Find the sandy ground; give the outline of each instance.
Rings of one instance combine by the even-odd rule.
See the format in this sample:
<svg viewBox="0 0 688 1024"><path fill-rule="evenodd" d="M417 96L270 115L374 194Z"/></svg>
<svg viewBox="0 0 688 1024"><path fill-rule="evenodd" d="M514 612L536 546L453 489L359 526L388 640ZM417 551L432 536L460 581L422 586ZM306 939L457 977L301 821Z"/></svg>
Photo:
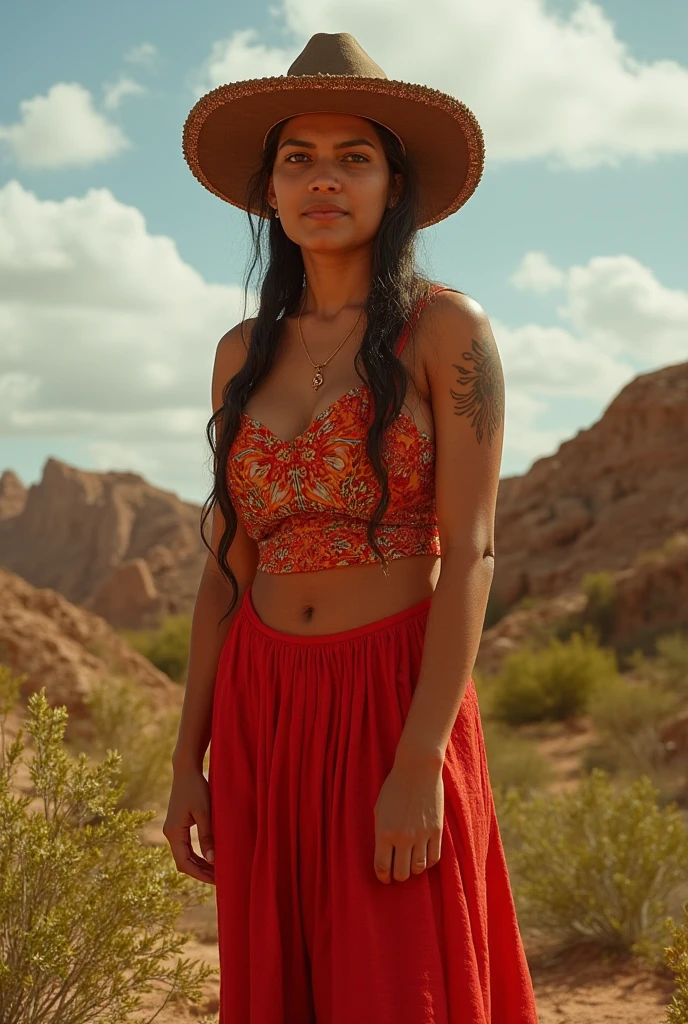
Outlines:
<svg viewBox="0 0 688 1024"><path fill-rule="evenodd" d="M566 953L553 962L547 955L539 953L524 939L536 995L540 1024L664 1024L667 1006L675 989L673 976L668 969L656 972L645 966L636 958L607 954L593 948L582 948ZM591 729L586 721L534 725L523 729L537 744L553 765L557 776L551 787L553 791L567 790L577 785L582 757L591 739ZM206 904L189 912L188 919L179 924L199 938L187 944L185 955L219 967L216 936L214 891ZM156 1024L215 1024L218 1007L219 982L216 976L205 984L202 1002L194 1006L169 1003L155 1018ZM164 997L164 990L161 995L148 995L142 1006L141 1022L148 1020L159 1007ZM685 892L677 892L669 911L677 920L681 917L683 900L688 898L688 885ZM161 817L149 823L149 841L155 841L153 835L163 822Z"/></svg>
<svg viewBox="0 0 688 1024"><path fill-rule="evenodd" d="M666 1007L674 990L673 977L669 971L657 973L644 967L636 959L616 956L605 957L595 949L583 949L565 954L556 963L549 963L527 950L541 1024L664 1024ZM204 961L218 968L214 897L204 906L189 912L188 920L182 924L203 937L204 941L189 941L183 956ZM215 1019L218 1011L219 981L217 975L205 983L202 1001L196 1006L170 1002L155 1018L156 1024L198 1024L207 1016L209 1024ZM151 1018L163 1001L166 989L146 996L136 1020L142 1022Z"/></svg>

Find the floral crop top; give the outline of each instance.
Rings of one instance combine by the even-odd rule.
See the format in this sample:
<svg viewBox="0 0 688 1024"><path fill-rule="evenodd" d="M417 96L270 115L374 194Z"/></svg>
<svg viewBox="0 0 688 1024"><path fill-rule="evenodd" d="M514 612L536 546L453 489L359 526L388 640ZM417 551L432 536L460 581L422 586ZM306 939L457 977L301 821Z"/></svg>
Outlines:
<svg viewBox="0 0 688 1024"><path fill-rule="evenodd" d="M230 496L249 536L257 542L259 553L258 571L273 573L305 572L380 561L366 538L368 522L382 494L364 447L372 398L368 385L361 385L348 391L315 417L307 429L291 441L282 441L263 424L243 413L229 456L227 474ZM389 472L390 504L375 533L375 541L388 560L420 554L441 554L435 504L435 444L429 436L419 430L411 416L402 412L386 432L381 451ZM407 324L396 347L399 356L411 326ZM425 303L414 309L413 322ZM435 285L431 294L447 289Z"/></svg>

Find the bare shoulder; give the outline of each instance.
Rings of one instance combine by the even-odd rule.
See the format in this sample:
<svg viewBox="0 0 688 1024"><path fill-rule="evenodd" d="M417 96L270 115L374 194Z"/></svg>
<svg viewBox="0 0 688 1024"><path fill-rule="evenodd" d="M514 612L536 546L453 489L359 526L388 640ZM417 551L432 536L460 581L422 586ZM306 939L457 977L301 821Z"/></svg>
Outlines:
<svg viewBox="0 0 688 1024"><path fill-rule="evenodd" d="M492 333L488 316L480 303L468 294L455 290L445 290L436 294L424 308L418 322L425 340L425 348L428 353L437 352L443 338L450 336L461 336L465 338L472 333Z"/></svg>
<svg viewBox="0 0 688 1024"><path fill-rule="evenodd" d="M503 369L498 348L488 316L479 302L464 293L447 291L439 293L423 312L428 311L423 340L423 352L426 374L436 423L444 418L445 428L451 417L463 417L474 427L478 444L487 436L489 445L501 446L505 406L505 391Z"/></svg>
<svg viewBox="0 0 688 1024"><path fill-rule="evenodd" d="M222 406L224 389L229 381L241 370L247 357L252 329L256 318L249 318L237 324L221 337L217 345L213 370L212 387L212 397L213 411Z"/></svg>

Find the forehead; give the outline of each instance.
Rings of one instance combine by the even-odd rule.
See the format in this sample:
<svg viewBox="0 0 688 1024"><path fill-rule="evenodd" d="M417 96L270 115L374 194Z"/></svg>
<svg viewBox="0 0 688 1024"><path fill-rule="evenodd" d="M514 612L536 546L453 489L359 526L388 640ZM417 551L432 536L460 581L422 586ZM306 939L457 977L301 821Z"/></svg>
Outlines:
<svg viewBox="0 0 688 1024"><path fill-rule="evenodd" d="M365 118L352 114L336 112L317 112L296 115L288 119L282 126L279 139L280 143L286 136L297 136L315 142L325 143L338 141L345 137L357 137L369 139L373 143L377 145L379 140L373 127Z"/></svg>

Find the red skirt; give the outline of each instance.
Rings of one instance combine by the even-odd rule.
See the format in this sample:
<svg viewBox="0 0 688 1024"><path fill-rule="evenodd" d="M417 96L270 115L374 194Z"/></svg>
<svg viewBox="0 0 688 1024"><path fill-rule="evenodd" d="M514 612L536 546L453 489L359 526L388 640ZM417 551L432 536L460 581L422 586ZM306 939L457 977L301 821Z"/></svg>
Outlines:
<svg viewBox="0 0 688 1024"><path fill-rule="evenodd" d="M440 862L404 881L380 882L374 871L375 827L373 807L393 761L420 669L430 597L389 617L339 633L304 636L281 632L260 621L248 589L232 623L219 662L214 699L209 774L212 809L220 971L220 1024L536 1024L537 1016L531 979L520 935L489 779L474 680L469 681L451 736L443 770L445 813Z"/></svg>

